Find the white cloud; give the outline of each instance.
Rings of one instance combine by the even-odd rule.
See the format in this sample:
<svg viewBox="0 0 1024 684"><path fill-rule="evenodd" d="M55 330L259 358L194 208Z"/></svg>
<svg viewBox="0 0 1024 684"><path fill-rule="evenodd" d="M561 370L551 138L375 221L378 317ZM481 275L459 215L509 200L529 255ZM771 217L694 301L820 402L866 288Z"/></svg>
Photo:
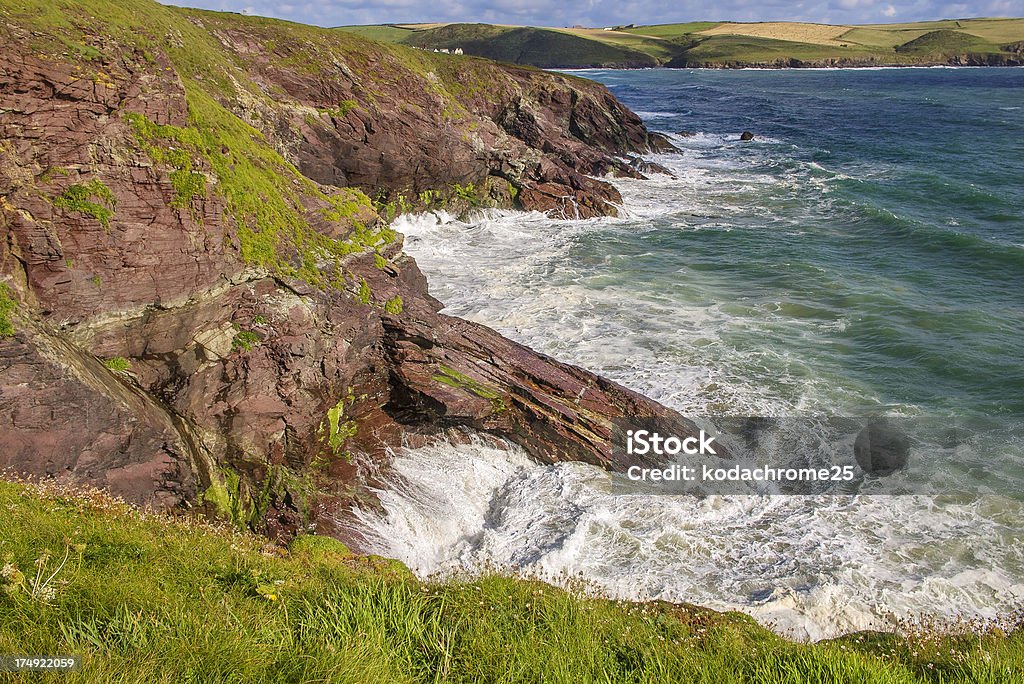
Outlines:
<svg viewBox="0 0 1024 684"><path fill-rule="evenodd" d="M892 5L888 5L882 10L882 14L887 17L894 17L897 13L896 8Z"/></svg>

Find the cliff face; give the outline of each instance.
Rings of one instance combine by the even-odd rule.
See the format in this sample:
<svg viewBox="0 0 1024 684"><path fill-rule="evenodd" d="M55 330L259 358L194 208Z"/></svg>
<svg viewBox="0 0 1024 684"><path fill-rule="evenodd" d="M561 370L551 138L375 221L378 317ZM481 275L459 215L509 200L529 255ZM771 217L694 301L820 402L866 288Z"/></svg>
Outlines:
<svg viewBox="0 0 1024 684"><path fill-rule="evenodd" d="M614 213L615 189L592 175L635 173L622 158L666 145L600 86L580 79L372 43L344 33L238 16L174 9L143 0L116 3L86 0L0 10L0 326L0 470L100 484L138 503L169 509L199 508L283 536L308 525L345 537L343 510L355 500L370 501L365 485L386 465L388 449L434 437L461 439L470 431L513 440L541 460L579 459L611 468L610 419L665 411L636 393L512 343L487 328L445 316L386 220L399 209L430 207L516 206L576 217Z"/></svg>

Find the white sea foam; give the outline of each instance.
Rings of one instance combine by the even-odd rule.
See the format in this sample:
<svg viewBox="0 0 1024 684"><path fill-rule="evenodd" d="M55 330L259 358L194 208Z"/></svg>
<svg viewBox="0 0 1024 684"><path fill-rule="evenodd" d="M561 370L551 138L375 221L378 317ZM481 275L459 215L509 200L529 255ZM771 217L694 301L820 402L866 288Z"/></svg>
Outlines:
<svg viewBox="0 0 1024 684"><path fill-rule="evenodd" d="M1000 608L1024 603L1024 546L1020 538L1021 503L992 495L970 504L925 497L710 497L703 499L613 493L604 472L584 464L537 465L516 447L501 449L478 442L460 446L441 445L405 451L394 457L394 480L380 492L384 513L357 512L374 551L406 561L419 575L473 568L485 562L555 578L580 573L607 594L632 599L660 598L742 610L792 636L815 640L858 629L885 628L901 616L921 615L994 617ZM723 277L710 270L673 289L644 287L634 264L666 230L695 231L771 230L800 235L801 228L778 218L762 199L788 201L840 175L816 165L798 165L782 174L765 147L730 145L730 134L705 133L676 140L682 152L657 158L678 177L615 181L624 196L622 218L556 222L542 215L489 211L463 222L446 213L403 217L396 223L447 312L484 323L540 351L595 370L688 414L777 415L811 413L841 404L846 393L871 402L870 390L811 366L786 346L750 345L751 335L813 336L855 325L844 312L791 316L782 301L753 306L725 297ZM889 407L894 412L915 415L915 406Z"/></svg>
<svg viewBox="0 0 1024 684"><path fill-rule="evenodd" d="M923 615L998 617L998 607L1024 602L1024 586L1017 571L1024 559L1015 528L1004 521L1022 513L1018 503L992 499L986 506L1001 510L1002 520L976 505L937 507L926 497L829 498L737 496L700 498L613 494L606 473L584 464L537 465L515 446L505 451L477 443L459 446L431 446L396 456L394 481L379 494L387 515L359 512L376 551L402 560L422 576L478 568L486 563L551 578L582 575L599 590L614 597L694 602L720 609L739 609L792 638L816 640L855 630L888 628L898 619ZM979 564L969 557L980 551L985 557Z"/></svg>

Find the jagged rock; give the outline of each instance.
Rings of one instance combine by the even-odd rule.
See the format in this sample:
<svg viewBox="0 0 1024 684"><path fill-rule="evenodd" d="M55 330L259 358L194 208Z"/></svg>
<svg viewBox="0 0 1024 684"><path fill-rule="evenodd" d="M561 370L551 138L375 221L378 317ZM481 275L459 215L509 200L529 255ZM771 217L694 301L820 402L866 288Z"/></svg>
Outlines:
<svg viewBox="0 0 1024 684"><path fill-rule="evenodd" d="M667 136L659 133L650 133L648 144L652 152L661 153L677 153L681 151L671 143Z"/></svg>
<svg viewBox="0 0 1024 684"><path fill-rule="evenodd" d="M95 357L33 325L21 325L23 329L0 345L0 471L35 477L88 483L107 489L135 503L161 509L181 508L196 499L198 478L207 475L205 461L197 458L184 435L157 402L108 371Z"/></svg>
<svg viewBox="0 0 1024 684"><path fill-rule="evenodd" d="M373 506L372 484L394 447L469 430L516 442L540 460L577 459L616 469L609 442L611 420L627 414L652 415L666 409L613 383L510 342L488 328L441 315L423 275L365 201L341 186L358 186L389 200L427 203L417 194L459 195L468 206L509 204L575 218L614 214L620 194L594 174L640 175L619 158L667 148L663 142L598 84L567 76L467 59L406 54L341 32L326 32L315 46L288 24L153 5L151 14L183 29L144 49L95 33L97 62L82 61L59 40L26 42L15 17L0 25L0 276L17 301L16 335L0 341L0 465L30 475L99 484L133 501L163 509L198 508L285 538L309 527L346 537L344 512L354 501ZM206 69L186 74L170 57L186 34L223 58ZM254 192L230 195L221 186L238 169L258 176ZM127 358L131 372L111 372L99 359ZM237 135L211 143L225 126Z"/></svg>
<svg viewBox="0 0 1024 684"><path fill-rule="evenodd" d="M740 137L740 141L749 141L754 139L754 134L749 131L743 131Z"/></svg>
<svg viewBox="0 0 1024 684"><path fill-rule="evenodd" d="M654 174L660 174L669 176L674 179L677 178L668 168L660 164L646 160L641 157L637 157L630 161L630 166L640 173L645 175Z"/></svg>
<svg viewBox="0 0 1024 684"><path fill-rule="evenodd" d="M369 44L362 47L375 75L389 84L383 89L347 76L347 66L324 64L317 74L285 66L271 58L257 63L250 75L264 90L284 89L295 103L264 115L256 124L284 150L304 174L323 184L359 186L372 196L413 198L425 190L451 191L456 187L482 187L490 176L503 177L517 190L522 209L543 211L561 219L615 214L615 190L604 181L584 178L623 170L614 157L618 152L675 151L665 136L647 131L639 118L615 99L602 84L569 76L474 60L460 60L459 81L487 83L485 88L452 87L438 95L438 75L412 72L380 48ZM229 50L244 52L260 37L260 27L217 29L217 34ZM344 116L334 110L339 102L352 103ZM522 160L534 160L524 165L514 164Z"/></svg>

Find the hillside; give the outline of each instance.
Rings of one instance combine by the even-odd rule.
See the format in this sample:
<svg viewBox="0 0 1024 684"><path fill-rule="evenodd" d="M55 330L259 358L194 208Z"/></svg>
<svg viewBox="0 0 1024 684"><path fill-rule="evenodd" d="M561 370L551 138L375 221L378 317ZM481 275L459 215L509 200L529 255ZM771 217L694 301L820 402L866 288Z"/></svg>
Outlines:
<svg viewBox="0 0 1024 684"><path fill-rule="evenodd" d="M348 538L345 513L355 500L374 505L368 474L387 467L389 451L408 443L478 434L517 442L540 460L578 459L612 468L610 419L629 413L651 415L662 407L601 378L535 353L482 326L446 316L389 221L399 212L428 207L460 213L479 207L518 207L570 218L614 214L621 199L604 174L640 176L628 159L668 145L596 82L373 42L348 33L237 15L171 8L149 0L1 0L0 10L0 471L101 486L138 504L164 510L205 512L283 539L310 528Z"/></svg>
<svg viewBox="0 0 1024 684"><path fill-rule="evenodd" d="M901 634L863 633L813 645L792 643L755 624L748 616L662 602L631 604L561 589L535 580L517 579L490 572L480 577L420 582L399 562L354 555L334 539L303 535L284 548L268 545L265 540L221 527L145 514L90 489L41 488L0 482L0 640L0 653L79 655L80 670L40 681L83 682L538 682L576 684L593 682L820 683L850 682L902 684L953 682L1019 683L1024 655L1024 631L1011 620L1001 625L963 625L949 631L910 626ZM0 672L0 682L24 680Z"/></svg>
<svg viewBox="0 0 1024 684"><path fill-rule="evenodd" d="M1024 19L965 19L944 21L861 26L774 22L745 23L711 22L594 28L547 28L496 26L480 24L447 24L362 27L340 27L375 39L421 47L429 50L462 48L465 53L514 63L545 67L702 67L901 66L924 65L1024 65Z"/></svg>
<svg viewBox="0 0 1024 684"><path fill-rule="evenodd" d="M593 40L583 36L553 30L523 27L517 28L496 27L482 24L453 24L426 31L418 31L402 38L402 43L425 49L452 49L461 48L468 54L506 62L549 68L576 66L586 64L591 66L646 67L658 65L656 59L642 51L615 44Z"/></svg>

